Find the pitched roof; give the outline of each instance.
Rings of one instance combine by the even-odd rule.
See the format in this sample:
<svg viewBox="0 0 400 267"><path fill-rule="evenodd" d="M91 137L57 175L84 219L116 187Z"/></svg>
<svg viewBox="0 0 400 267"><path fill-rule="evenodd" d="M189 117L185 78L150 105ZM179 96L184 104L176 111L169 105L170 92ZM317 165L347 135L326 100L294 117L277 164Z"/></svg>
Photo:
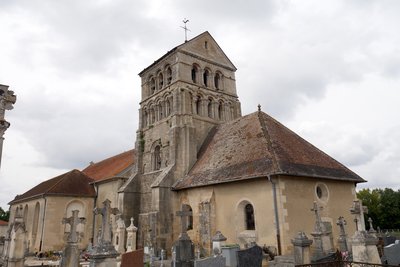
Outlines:
<svg viewBox="0 0 400 267"><path fill-rule="evenodd" d="M88 197L93 197L96 195L93 186L88 183L94 181L82 172L75 169L68 172L43 182L29 190L21 195L17 195L9 204L13 204L33 198L40 197L46 195L54 195Z"/></svg>
<svg viewBox="0 0 400 267"><path fill-rule="evenodd" d="M198 159L186 177L178 181L173 188L177 190L187 188L216 184L267 176L277 174L312 177L357 182L366 182L363 179L340 163L332 158L271 117L263 112L259 111L218 126L216 130L212 131L200 150Z"/></svg>
<svg viewBox="0 0 400 267"><path fill-rule="evenodd" d="M208 31L206 31L185 42L175 47L162 56L140 72L139 75L140 76L146 72L148 70L173 53L173 52L177 51L181 51L190 52L185 50L188 48L195 42L199 39L206 37L210 39L216 45L217 49L221 52L224 57L224 62L218 62L220 63L224 65L224 66L233 70L236 70L236 67L234 65L226 55L215 40Z"/></svg>
<svg viewBox="0 0 400 267"><path fill-rule="evenodd" d="M135 163L135 150L134 149L127 151L103 160L97 163L92 163L81 171L96 181L99 181L111 178L118 175L124 171Z"/></svg>
<svg viewBox="0 0 400 267"><path fill-rule="evenodd" d="M6 221L0 220L0 226L8 226L8 222Z"/></svg>

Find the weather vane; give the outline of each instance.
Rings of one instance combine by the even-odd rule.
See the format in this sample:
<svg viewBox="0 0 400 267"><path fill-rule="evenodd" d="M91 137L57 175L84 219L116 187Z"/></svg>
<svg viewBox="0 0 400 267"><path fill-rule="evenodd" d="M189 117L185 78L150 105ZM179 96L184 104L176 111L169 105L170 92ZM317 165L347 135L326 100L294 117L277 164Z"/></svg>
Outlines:
<svg viewBox="0 0 400 267"><path fill-rule="evenodd" d="M186 23L190 21L189 20L185 18L184 18L183 22L184 24L185 25L180 27L183 28L185 31L185 42L187 42L187 31L190 31L190 29L188 29L186 24L188 24Z"/></svg>

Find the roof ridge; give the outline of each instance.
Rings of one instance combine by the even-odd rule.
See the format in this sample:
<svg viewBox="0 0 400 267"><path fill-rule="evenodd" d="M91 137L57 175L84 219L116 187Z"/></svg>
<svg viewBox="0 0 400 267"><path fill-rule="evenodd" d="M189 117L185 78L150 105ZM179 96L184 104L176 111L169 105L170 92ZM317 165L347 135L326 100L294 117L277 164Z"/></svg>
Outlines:
<svg viewBox="0 0 400 267"><path fill-rule="evenodd" d="M272 163L278 172L282 172L282 170L280 166L274 149L272 145L272 141L268 131L268 127L265 123L264 120L261 119L260 115L264 114L267 115L267 114L261 111L257 111L257 117L260 123L261 129L264 136L267 142L267 146L269 151L270 151L273 156L272 159Z"/></svg>
<svg viewBox="0 0 400 267"><path fill-rule="evenodd" d="M135 150L134 148L123 152L109 157L101 160L98 162L93 162L92 160L93 164L88 163L90 164L84 169L82 171L86 169L95 164L99 164L106 161L111 159L116 158L116 157L121 155L132 151Z"/></svg>

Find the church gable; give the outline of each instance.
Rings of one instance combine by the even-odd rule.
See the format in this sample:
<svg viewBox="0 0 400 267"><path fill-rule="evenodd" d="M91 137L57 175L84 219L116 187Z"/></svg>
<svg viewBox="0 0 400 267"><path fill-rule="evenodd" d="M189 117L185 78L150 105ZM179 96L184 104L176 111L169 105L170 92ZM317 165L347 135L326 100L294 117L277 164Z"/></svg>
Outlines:
<svg viewBox="0 0 400 267"><path fill-rule="evenodd" d="M216 63L221 66L227 68L232 71L236 71L236 68L220 47L218 44L210 34L208 31L205 32L177 47L178 51L199 57L202 59L208 60L212 59L213 63Z"/></svg>
<svg viewBox="0 0 400 267"><path fill-rule="evenodd" d="M208 138L202 149L198 160L187 176L176 183L174 189L180 189L222 183L280 174L285 175L314 177L355 182L365 182L362 178L317 148L312 145L268 115L260 111L219 126L214 134Z"/></svg>

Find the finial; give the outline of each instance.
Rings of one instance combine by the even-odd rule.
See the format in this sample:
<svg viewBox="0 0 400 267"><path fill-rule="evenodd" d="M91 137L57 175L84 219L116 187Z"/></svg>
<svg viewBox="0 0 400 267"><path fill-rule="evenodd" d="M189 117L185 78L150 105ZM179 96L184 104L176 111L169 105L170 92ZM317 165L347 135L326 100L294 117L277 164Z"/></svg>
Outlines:
<svg viewBox="0 0 400 267"><path fill-rule="evenodd" d="M262 105L258 104L258 111L261 111L261 106Z"/></svg>
<svg viewBox="0 0 400 267"><path fill-rule="evenodd" d="M190 29L188 29L186 24L188 24L186 23L190 21L189 20L185 18L184 18L183 22L184 24L185 25L180 27L183 28L185 31L185 42L187 42L187 31L190 31Z"/></svg>

